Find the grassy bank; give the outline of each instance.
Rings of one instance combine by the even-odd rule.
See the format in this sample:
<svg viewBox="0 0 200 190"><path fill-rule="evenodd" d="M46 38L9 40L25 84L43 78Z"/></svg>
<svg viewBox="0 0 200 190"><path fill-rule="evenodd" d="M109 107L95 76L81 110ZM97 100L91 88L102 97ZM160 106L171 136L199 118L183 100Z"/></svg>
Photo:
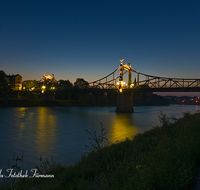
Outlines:
<svg viewBox="0 0 200 190"><path fill-rule="evenodd" d="M43 162L43 166L40 173L54 174L55 178L45 179L41 178L37 179L22 179L12 185L6 185L0 189L46 189L87 189L114 189L112 190L121 189L125 190L136 189L144 190L151 189L163 190L176 189L192 189L192 186L195 181L195 176L197 169L197 167L200 163L200 113L193 114L185 113L183 118L179 119L176 119L174 123L170 123L169 119L163 114L159 117L163 127L155 127L150 130L138 135L132 140L126 140L123 142L108 146L100 147L101 142L106 139L103 132L99 137L94 134L90 134L93 151L85 155L81 158L80 162L73 166L68 167L57 164L47 162Z"/></svg>

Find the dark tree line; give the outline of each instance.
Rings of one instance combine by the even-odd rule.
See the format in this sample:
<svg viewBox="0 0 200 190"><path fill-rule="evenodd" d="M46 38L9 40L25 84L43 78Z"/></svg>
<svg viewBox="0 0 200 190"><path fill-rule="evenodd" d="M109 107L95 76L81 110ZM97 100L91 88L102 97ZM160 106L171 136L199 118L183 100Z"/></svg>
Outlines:
<svg viewBox="0 0 200 190"><path fill-rule="evenodd" d="M74 85L68 80L61 80L57 81L59 82L57 87L58 87L59 90L66 90L79 89L83 89L89 87L89 83L82 78L78 78L77 78L75 83L74 81Z"/></svg>
<svg viewBox="0 0 200 190"><path fill-rule="evenodd" d="M6 73L5 75L4 71L0 71L0 97L1 99L5 99L8 98L8 95L11 90L11 89L8 85L6 78Z"/></svg>

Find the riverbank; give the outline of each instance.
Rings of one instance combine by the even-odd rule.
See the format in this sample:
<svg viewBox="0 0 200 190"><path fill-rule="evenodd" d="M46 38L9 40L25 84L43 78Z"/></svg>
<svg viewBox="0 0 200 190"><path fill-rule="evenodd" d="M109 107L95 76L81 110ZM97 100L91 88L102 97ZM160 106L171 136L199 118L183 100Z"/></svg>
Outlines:
<svg viewBox="0 0 200 190"><path fill-rule="evenodd" d="M115 104L111 102L99 103L94 103L88 104L90 103L84 103L77 100L62 100L48 101L37 99L24 99L26 100L20 99L10 99L6 101L4 100L0 100L0 107L26 107L43 106L77 106L115 106Z"/></svg>
<svg viewBox="0 0 200 190"><path fill-rule="evenodd" d="M200 114L193 114L185 113L183 118L174 120L174 123L170 123L170 120L163 114L159 117L163 127L155 127L152 129L136 136L133 140L126 140L123 142L100 148L100 142L107 139L106 138L103 132L99 137L95 137L95 133L91 133L91 137L92 141L87 143L93 148L93 151L85 155L81 158L80 162L73 166L63 166L46 160L43 164L43 170L40 166L40 175L43 172L47 174L54 175L54 178L44 179L45 178L22 179L12 185L2 187L1 189L128 189L163 189L193 189L193 185L196 181L196 174L198 166L200 163L200 137Z"/></svg>
<svg viewBox="0 0 200 190"><path fill-rule="evenodd" d="M50 106L48 107L55 106L116 106L116 103L114 102L109 101L99 102L94 102L90 103L84 102L77 100L62 100L48 101L37 99L10 99L6 100L0 100L0 107L26 107L45 106ZM137 102L133 104L135 105L133 106L161 106L170 105L169 103L163 102Z"/></svg>
<svg viewBox="0 0 200 190"><path fill-rule="evenodd" d="M184 105L200 105L200 102L184 102L186 103L178 102L171 102L170 104Z"/></svg>

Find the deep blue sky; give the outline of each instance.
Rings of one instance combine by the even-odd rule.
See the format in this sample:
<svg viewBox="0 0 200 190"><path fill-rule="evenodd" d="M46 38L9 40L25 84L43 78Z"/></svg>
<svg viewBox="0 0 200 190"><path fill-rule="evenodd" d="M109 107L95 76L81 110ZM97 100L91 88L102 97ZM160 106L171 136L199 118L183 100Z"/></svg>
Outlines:
<svg viewBox="0 0 200 190"><path fill-rule="evenodd" d="M44 72L48 75L55 74L55 79L68 79L72 82L81 77L90 82L100 78L108 74L117 68L119 64L119 59L125 58L125 62L132 62L132 68L143 73L160 76L187 78L200 78L200 0L132 0L127 1L109 0L75 0L71 1L67 0L0 0L0 70L4 70L8 74L22 74L23 80L32 79L40 80Z"/></svg>

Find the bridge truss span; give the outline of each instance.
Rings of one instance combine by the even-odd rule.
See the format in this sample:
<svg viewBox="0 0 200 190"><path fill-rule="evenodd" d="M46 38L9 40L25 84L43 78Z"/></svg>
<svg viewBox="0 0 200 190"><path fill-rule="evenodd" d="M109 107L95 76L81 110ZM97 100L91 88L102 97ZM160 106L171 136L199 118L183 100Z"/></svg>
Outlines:
<svg viewBox="0 0 200 190"><path fill-rule="evenodd" d="M138 86L145 91L145 89L148 91L164 92L175 91L181 91L185 92L196 91L200 91L200 79L192 79L174 78L162 77L154 76L138 72L132 69L132 73L133 72L137 74L137 80L136 85Z"/></svg>
<svg viewBox="0 0 200 190"><path fill-rule="evenodd" d="M119 67L112 72L106 76L102 78L95 81L88 83L90 84L85 87L88 89L93 89L118 90L121 92L125 90L126 91L130 91L163 92L200 92L200 79L190 79L178 78L160 77L142 73L135 70L131 67L131 63L127 63L123 65L124 58L123 60L120 60L121 63Z"/></svg>
<svg viewBox="0 0 200 190"><path fill-rule="evenodd" d="M113 72L102 78L95 81L89 83L90 88L97 89L116 89L116 90L118 89L117 85L117 81L119 77L120 76L116 76L119 74L115 73L118 71L119 67L118 68L113 71ZM126 73L125 71L124 74Z"/></svg>

